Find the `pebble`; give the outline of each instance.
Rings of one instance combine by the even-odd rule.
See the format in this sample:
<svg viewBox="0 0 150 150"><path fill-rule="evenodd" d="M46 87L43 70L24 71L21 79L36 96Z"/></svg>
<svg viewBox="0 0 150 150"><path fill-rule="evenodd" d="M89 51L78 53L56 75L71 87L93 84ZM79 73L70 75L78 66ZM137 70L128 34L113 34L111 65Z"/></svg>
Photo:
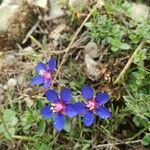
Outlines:
<svg viewBox="0 0 150 150"><path fill-rule="evenodd" d="M14 88L17 84L17 80L13 78L10 78L7 83L8 87L10 88Z"/></svg>
<svg viewBox="0 0 150 150"><path fill-rule="evenodd" d="M34 103L32 99L28 96L24 98L25 101L28 107L31 107Z"/></svg>
<svg viewBox="0 0 150 150"><path fill-rule="evenodd" d="M69 6L77 11L77 10L81 10L81 8L84 8L89 5L90 1L91 0L69 0Z"/></svg>
<svg viewBox="0 0 150 150"><path fill-rule="evenodd" d="M85 54L87 54L92 58L97 58L99 55L98 48L97 44L93 42L89 42L85 47Z"/></svg>
<svg viewBox="0 0 150 150"><path fill-rule="evenodd" d="M17 60L15 56L11 54L9 54L5 56L4 62L4 66L9 67L10 67L16 64Z"/></svg>
<svg viewBox="0 0 150 150"><path fill-rule="evenodd" d="M25 78L24 74L19 74L17 77L17 81L18 85L23 86L25 82Z"/></svg>

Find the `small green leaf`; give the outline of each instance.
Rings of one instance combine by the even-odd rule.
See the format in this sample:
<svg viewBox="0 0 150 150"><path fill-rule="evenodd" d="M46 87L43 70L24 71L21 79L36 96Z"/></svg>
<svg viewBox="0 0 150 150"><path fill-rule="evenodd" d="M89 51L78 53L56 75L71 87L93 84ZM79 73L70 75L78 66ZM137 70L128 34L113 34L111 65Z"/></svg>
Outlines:
<svg viewBox="0 0 150 150"><path fill-rule="evenodd" d="M66 118L65 120L65 124L64 129L65 131L70 132L71 128L71 122L69 118Z"/></svg>
<svg viewBox="0 0 150 150"><path fill-rule="evenodd" d="M111 47L111 50L114 52L118 51L118 47Z"/></svg>
<svg viewBox="0 0 150 150"><path fill-rule="evenodd" d="M16 128L12 127L8 129L8 132L6 132L5 130L4 135L7 139L11 139L11 137L15 135L15 129ZM9 131L9 135L8 133Z"/></svg>
<svg viewBox="0 0 150 150"><path fill-rule="evenodd" d="M49 145L43 144L39 147L39 149L37 150L50 150L50 149Z"/></svg>
<svg viewBox="0 0 150 150"><path fill-rule="evenodd" d="M5 122L9 122L13 121L14 118L16 118L16 112L10 109L8 109L4 112L3 117L5 121Z"/></svg>
<svg viewBox="0 0 150 150"><path fill-rule="evenodd" d="M150 133L146 133L146 134L143 139L142 142L142 144L146 146L150 145Z"/></svg>
<svg viewBox="0 0 150 150"><path fill-rule="evenodd" d="M121 43L120 48L124 50L126 50L130 49L131 46L126 43Z"/></svg>

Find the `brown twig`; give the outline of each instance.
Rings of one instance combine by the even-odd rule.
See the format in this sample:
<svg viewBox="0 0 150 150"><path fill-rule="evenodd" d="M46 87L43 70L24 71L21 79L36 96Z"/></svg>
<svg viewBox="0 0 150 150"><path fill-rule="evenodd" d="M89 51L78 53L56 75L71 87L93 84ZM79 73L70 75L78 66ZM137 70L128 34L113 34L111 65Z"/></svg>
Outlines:
<svg viewBox="0 0 150 150"><path fill-rule="evenodd" d="M102 148L112 146L125 144L128 145L129 144L140 143L141 141L142 140L137 140L135 141L130 141L124 142L118 143L120 142L114 143L102 144L92 147L95 148Z"/></svg>
<svg viewBox="0 0 150 150"><path fill-rule="evenodd" d="M143 48L143 47L146 43L146 39L143 39L141 43L139 45L135 50L134 52L130 58L127 63L124 67L123 70L122 70L117 78L114 83L115 84L120 82L120 80L122 80L126 72L129 68L132 63L133 60L138 51Z"/></svg>
<svg viewBox="0 0 150 150"><path fill-rule="evenodd" d="M96 4L94 8L93 6L93 9L91 11L84 20L78 29L75 33L71 41L68 46L65 50L66 51L61 62L55 75L54 79L56 79L59 73L61 68L64 63L66 58L69 51L72 46L72 45L80 32L84 25L90 17L97 7L97 6Z"/></svg>
<svg viewBox="0 0 150 150"><path fill-rule="evenodd" d="M28 32L22 42L24 44L32 34L36 29L38 26L40 22L40 20L38 20L34 25Z"/></svg>

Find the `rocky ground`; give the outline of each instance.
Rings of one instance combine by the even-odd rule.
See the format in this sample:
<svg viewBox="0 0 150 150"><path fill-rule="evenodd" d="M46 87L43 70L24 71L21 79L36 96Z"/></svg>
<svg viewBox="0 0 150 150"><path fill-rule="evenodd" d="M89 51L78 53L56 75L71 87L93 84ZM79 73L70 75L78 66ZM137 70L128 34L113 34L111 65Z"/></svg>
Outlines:
<svg viewBox="0 0 150 150"><path fill-rule="evenodd" d="M130 59L137 47L148 49L149 45L148 42L140 40L132 46L129 52L118 53L120 55L112 54L109 47L103 44L100 44L89 38L88 30L85 25L91 18L96 9L100 13L112 16L112 18L119 20L124 26L128 25L129 20L135 20L142 17L148 19L150 9L147 0L144 4L132 2L132 13L130 17L123 14L119 15L114 11L106 11L108 6L103 0L58 0L0 0L0 10L0 115L2 116L6 109L10 109L15 110L18 119L15 130L11 138L0 131L0 149L32 149L45 150L50 148L55 149L114 149L135 149L140 150L149 148L140 144L142 136L145 132L138 133L142 129L136 127L132 121L133 115L130 110L122 109L125 105L123 98L128 92L125 88L124 84L127 84L130 76L125 77L124 83L121 83L122 76L118 78L121 72L128 63L127 70L134 68L134 64L130 69L131 64ZM59 82L62 86L69 85L73 89L79 90L85 82L93 85L97 91L105 91L110 94L112 100L110 105L114 115L117 114L109 123L103 126L99 126L95 124L93 128L88 129L80 126L80 129L75 130L77 128L74 124L75 129L70 133L66 132L56 134L48 123L45 128L48 134L44 132L38 133L40 121L38 106L40 104L38 101L43 98L43 89L40 87L34 87L30 85L31 78L35 73L34 67L39 61L46 62L52 56L56 57L58 65L54 77L56 82ZM28 114L28 127L22 123L21 118ZM147 59L144 67L149 69L149 59ZM134 138L130 140L135 134L140 134ZM54 84L55 89L61 88ZM3 118L0 118L0 125L3 121ZM47 141L51 141L49 146ZM128 110L130 115L128 117ZM121 112L120 117L118 114ZM41 143L36 145L37 142ZM147 131L148 129L143 128Z"/></svg>

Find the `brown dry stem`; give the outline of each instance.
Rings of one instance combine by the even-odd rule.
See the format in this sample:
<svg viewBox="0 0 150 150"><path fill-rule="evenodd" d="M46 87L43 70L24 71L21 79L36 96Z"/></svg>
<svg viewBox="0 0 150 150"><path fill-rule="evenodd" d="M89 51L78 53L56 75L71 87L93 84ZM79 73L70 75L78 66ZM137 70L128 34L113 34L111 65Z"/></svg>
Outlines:
<svg viewBox="0 0 150 150"><path fill-rule="evenodd" d="M115 80L114 84L118 83L123 79L125 74L129 68L132 63L135 56L139 50L143 48L146 43L146 39L143 39L141 43L139 45L135 50L134 52L126 64L123 69L120 73L116 80Z"/></svg>

